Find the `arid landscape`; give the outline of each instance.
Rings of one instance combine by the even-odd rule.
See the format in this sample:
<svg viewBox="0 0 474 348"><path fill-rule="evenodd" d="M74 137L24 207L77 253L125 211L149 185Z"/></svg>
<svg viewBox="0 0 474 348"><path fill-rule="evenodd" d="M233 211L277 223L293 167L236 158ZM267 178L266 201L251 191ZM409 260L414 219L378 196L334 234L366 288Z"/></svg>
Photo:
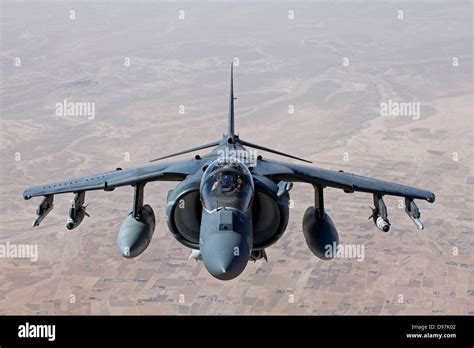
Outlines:
<svg viewBox="0 0 474 348"><path fill-rule="evenodd" d="M423 1L418 3L385 1L247 2L206 2L204 6L186 2L153 3L148 1L20 2L1 0L0 245L37 245L37 259L0 257L0 314L305 314L309 315L336 314L474 314L473 66L472 1ZM341 243L364 245L364 260L344 257L325 262L312 255L305 242L301 227L304 210L313 203L313 191L310 185L296 184L290 194L294 202L287 231L267 252L269 261L250 262L241 277L224 283L211 277L201 262L188 261L189 250L176 241L167 229L165 217L166 194L176 183L153 183L146 186L145 202L153 206L158 223L149 248L136 259L122 259L116 245L118 229L132 204L132 187L119 188L113 192L96 191L85 194L90 217L71 232L65 226L71 194L55 196L55 208L37 228L31 226L39 199L23 200L22 193L27 187L110 170L145 165L150 159L218 139L225 131L229 82L229 66L234 60L236 130L245 139L311 160L316 167L346 171L435 191L436 203L418 202L425 230L417 230L396 197L386 197L392 229L387 233L380 232L369 218L372 195L360 193L348 194L336 189L326 189L326 208L338 229ZM65 101L95 103L94 117L57 115L56 105ZM383 115L380 104L391 102L418 104L419 114Z"/></svg>

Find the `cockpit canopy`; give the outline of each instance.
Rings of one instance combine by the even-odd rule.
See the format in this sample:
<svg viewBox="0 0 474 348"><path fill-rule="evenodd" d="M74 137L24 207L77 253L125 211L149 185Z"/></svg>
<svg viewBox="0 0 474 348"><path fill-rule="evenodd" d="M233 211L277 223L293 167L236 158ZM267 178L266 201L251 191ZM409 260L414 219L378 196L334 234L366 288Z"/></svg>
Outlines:
<svg viewBox="0 0 474 348"><path fill-rule="evenodd" d="M242 211L246 211L249 207L253 198L254 186L252 175L247 167L242 163L234 159L220 158L210 164L204 173L200 188L201 200L203 206L206 210L210 211L225 207L232 208Z"/></svg>

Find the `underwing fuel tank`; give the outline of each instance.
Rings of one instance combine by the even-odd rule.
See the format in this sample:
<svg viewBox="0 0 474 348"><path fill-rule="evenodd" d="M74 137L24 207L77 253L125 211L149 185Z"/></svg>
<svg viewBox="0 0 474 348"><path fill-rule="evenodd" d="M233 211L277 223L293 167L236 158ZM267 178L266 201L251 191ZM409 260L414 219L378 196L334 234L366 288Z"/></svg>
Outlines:
<svg viewBox="0 0 474 348"><path fill-rule="evenodd" d="M153 210L150 205L144 205L141 210L140 216L137 220L133 216L131 211L122 224L119 231L117 244L121 255L126 258L134 258L141 254L148 246L154 233L155 225L155 216Z"/></svg>
<svg viewBox="0 0 474 348"><path fill-rule="evenodd" d="M336 250L331 250L340 243L337 231L329 215L325 213L323 218L319 217L314 206L309 206L306 211L303 218L303 232L307 245L314 255L323 260L328 260L333 258L336 254Z"/></svg>

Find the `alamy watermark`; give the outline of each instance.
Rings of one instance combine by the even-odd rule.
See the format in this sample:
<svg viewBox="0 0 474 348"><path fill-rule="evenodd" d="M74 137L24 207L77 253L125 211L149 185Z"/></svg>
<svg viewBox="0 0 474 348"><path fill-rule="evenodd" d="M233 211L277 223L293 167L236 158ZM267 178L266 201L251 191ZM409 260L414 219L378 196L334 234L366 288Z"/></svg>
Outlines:
<svg viewBox="0 0 474 348"><path fill-rule="evenodd" d="M392 101L390 98L388 101L380 104L380 112L381 116L396 117L400 116L403 117L412 117L413 120L417 120L420 119L420 102L400 102Z"/></svg>
<svg viewBox="0 0 474 348"><path fill-rule="evenodd" d="M325 247L325 257L330 258L355 258L359 261L363 261L365 257L365 246L362 244L337 244L335 241L331 244L327 244Z"/></svg>
<svg viewBox="0 0 474 348"><path fill-rule="evenodd" d="M218 150L217 153L220 158L227 158L230 162L235 161L241 162L245 163L248 167L255 167L257 164L257 150L238 150L230 149L226 147L226 148Z"/></svg>
<svg viewBox="0 0 474 348"><path fill-rule="evenodd" d="M55 104L55 116L79 116L86 117L90 120L94 120L96 115L95 110L96 110L95 106L95 102L71 102L66 99L62 101Z"/></svg>
<svg viewBox="0 0 474 348"><path fill-rule="evenodd" d="M5 244L0 244L0 258L25 258L29 259L33 262L36 262L38 259L38 244L14 244L7 241Z"/></svg>
<svg viewBox="0 0 474 348"><path fill-rule="evenodd" d="M41 325L35 324L31 324L27 321L24 325L19 325L18 330L18 338L45 338L49 341L55 341L55 324L47 324Z"/></svg>

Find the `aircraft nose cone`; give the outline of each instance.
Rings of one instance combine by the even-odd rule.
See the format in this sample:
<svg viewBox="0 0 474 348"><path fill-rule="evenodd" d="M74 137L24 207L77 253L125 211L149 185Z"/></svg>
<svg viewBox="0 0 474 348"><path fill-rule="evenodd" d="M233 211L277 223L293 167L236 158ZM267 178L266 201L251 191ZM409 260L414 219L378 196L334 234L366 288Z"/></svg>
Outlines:
<svg viewBox="0 0 474 348"><path fill-rule="evenodd" d="M207 236L207 237L201 248L202 256L205 266L211 275L220 280L230 280L235 278L240 275L245 268L249 258L250 249L241 234L233 231L217 231L219 232Z"/></svg>

